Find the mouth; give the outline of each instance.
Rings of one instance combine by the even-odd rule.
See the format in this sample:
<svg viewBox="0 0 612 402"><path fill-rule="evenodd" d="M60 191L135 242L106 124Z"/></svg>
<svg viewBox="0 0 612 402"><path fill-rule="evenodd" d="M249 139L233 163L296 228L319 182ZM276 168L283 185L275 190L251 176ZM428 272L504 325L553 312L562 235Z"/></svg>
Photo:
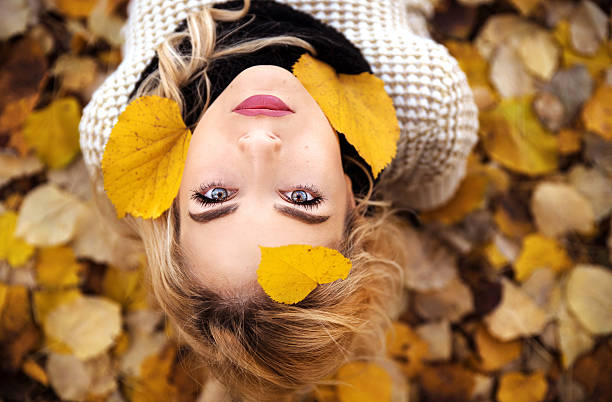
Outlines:
<svg viewBox="0 0 612 402"><path fill-rule="evenodd" d="M279 117L294 113L282 100L277 97L270 95L255 95L246 99L233 109L233 112L247 116L254 116L263 115L273 117Z"/></svg>

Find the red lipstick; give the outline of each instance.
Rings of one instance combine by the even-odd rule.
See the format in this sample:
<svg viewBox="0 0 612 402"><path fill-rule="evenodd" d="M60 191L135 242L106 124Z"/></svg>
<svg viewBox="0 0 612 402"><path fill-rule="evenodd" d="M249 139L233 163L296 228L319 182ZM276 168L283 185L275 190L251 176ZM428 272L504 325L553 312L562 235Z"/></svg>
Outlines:
<svg viewBox="0 0 612 402"><path fill-rule="evenodd" d="M282 100L277 97L270 95L255 95L246 99L233 109L234 112L247 116L254 116L263 115L273 117L279 117L294 113Z"/></svg>

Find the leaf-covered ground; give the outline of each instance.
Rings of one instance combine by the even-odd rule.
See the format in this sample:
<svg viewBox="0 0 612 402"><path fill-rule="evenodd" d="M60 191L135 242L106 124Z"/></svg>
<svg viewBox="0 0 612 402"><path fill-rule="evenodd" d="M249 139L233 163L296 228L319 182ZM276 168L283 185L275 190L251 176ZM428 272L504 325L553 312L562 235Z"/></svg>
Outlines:
<svg viewBox="0 0 612 402"><path fill-rule="evenodd" d="M409 303L388 338L388 351L408 386L394 390L416 401L612 401L612 232L612 42L610 38L610 3L606 1L484 0L439 0L431 25L434 38L447 46L467 74L480 110L481 139L469 161L467 176L455 197L447 205L418 217L406 243L414 258L405 280ZM95 88L120 61L120 28L125 18L126 0L3 0L0 12L0 324L0 400L182 401L217 400L207 374L165 326L164 317L153 309L142 280L144 269L137 244L127 243L102 226L91 199L88 177L79 152L77 126L81 112ZM376 365L356 364L345 366L335 376L346 385L318 389L310 398L319 401L379 401L391 396L389 372Z"/></svg>

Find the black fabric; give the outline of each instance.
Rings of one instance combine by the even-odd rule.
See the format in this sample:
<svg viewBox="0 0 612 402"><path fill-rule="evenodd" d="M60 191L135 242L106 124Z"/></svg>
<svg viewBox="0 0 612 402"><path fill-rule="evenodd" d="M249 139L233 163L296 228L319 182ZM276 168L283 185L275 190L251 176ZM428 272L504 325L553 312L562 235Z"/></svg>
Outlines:
<svg viewBox="0 0 612 402"><path fill-rule="evenodd" d="M317 52L316 58L333 67L337 73L350 74L358 74L364 72L371 72L371 68L359 50L339 32L332 27L321 22L310 15L271 0L253 0L247 15L241 20L229 22L217 22L217 38L216 48L221 49L254 39L287 35L297 37L310 43ZM218 97L237 75L247 68L258 65L275 65L290 71L301 55L307 52L302 48L284 45L266 47L254 53L232 55L214 60L208 67L207 74L211 82L211 104ZM357 160L370 171L368 176L372 177L368 164L361 158L352 145L347 142L343 135L339 133L345 171L351 178L355 195L362 195L367 191L369 182L367 175L354 164L347 162L347 156ZM181 89L186 104L196 105L202 94L207 94L205 80L195 80ZM183 117L187 126L193 128L202 110L186 110ZM140 85L143 79L158 68L158 60L156 56L143 72L136 88ZM225 9L241 9L244 1L231 1L215 5L215 7ZM180 45L180 51L184 54L190 54L191 44L186 42ZM182 22L177 31L186 30L186 22Z"/></svg>

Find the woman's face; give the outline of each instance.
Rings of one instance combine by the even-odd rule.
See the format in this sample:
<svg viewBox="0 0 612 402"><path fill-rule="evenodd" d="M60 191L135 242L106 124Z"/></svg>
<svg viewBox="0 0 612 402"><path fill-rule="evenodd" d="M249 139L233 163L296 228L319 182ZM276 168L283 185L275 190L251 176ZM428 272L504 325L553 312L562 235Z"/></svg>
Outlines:
<svg viewBox="0 0 612 402"><path fill-rule="evenodd" d="M262 65L249 68L240 73L211 105L195 128L188 152L178 198L180 214L180 243L190 267L206 286L223 289L244 285L255 280L260 257L259 245L270 247L291 244L337 247L342 238L345 216L354 203L350 180L343 172L338 138L321 109L293 74L278 66Z"/></svg>

